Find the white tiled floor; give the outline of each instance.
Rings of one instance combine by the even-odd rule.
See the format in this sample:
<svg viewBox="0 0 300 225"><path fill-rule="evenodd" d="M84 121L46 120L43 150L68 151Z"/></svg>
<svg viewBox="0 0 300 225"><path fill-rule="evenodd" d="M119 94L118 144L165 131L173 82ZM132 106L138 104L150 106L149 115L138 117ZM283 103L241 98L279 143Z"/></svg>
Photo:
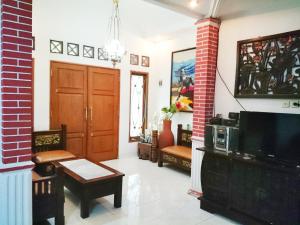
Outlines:
<svg viewBox="0 0 300 225"><path fill-rule="evenodd" d="M89 218L83 219L80 217L79 200L67 190L65 192L66 197L65 210L66 225L227 225L238 224L219 216L214 215L200 209L200 201L186 193L190 187L190 178L189 174L171 167L158 168L156 164L149 161L139 160L136 156L123 159L115 160L104 162L108 165L126 174L123 181L123 194L122 207L118 209L113 208L113 195L95 200L91 204L91 212ZM54 224L52 220L50 224Z"/></svg>

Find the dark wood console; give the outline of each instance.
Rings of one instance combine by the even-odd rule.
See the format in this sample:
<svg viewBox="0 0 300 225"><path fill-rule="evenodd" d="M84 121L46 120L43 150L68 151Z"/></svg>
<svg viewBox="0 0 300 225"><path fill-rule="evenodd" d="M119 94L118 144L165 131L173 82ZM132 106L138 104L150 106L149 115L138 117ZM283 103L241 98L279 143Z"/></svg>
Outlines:
<svg viewBox="0 0 300 225"><path fill-rule="evenodd" d="M201 180L203 195L200 199L200 208L213 213L218 213L240 222L243 224L256 225L268 224L277 225L300 225L300 168L296 167L289 167L279 164L271 163L254 159L246 159L239 155L230 154L228 155L204 148L197 149L205 152L202 163L201 174Z"/></svg>

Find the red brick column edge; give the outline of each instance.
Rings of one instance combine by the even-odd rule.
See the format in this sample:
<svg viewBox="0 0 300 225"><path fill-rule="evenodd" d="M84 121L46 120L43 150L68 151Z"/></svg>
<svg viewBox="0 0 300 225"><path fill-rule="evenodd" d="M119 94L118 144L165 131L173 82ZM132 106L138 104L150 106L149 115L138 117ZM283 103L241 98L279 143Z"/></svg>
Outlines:
<svg viewBox="0 0 300 225"><path fill-rule="evenodd" d="M216 69L217 63L218 43L220 20L213 18L206 18L208 19L201 20L196 23L197 27L196 55L195 82L194 96L193 129L193 138L204 138L204 133L205 125L208 121L213 115L213 112L215 89Z"/></svg>
<svg viewBox="0 0 300 225"><path fill-rule="evenodd" d="M2 162L5 164L23 162L31 160L31 156L32 108L32 0L2 0L1 3L1 87L1 101L2 122L1 126L2 134Z"/></svg>

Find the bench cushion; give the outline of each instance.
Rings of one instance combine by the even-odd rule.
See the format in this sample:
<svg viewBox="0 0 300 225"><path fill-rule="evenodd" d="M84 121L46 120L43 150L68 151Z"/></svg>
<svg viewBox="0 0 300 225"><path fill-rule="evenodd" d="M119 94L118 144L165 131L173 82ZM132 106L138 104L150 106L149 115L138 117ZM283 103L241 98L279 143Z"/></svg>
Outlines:
<svg viewBox="0 0 300 225"><path fill-rule="evenodd" d="M34 171L32 171L32 180L35 181L39 180L41 177L39 174Z"/></svg>
<svg viewBox="0 0 300 225"><path fill-rule="evenodd" d="M43 163L68 159L76 158L73 154L67 151L63 150L50 150L52 151L39 152L34 155L34 162L37 163Z"/></svg>
<svg viewBox="0 0 300 225"><path fill-rule="evenodd" d="M175 156L176 156L186 159L191 160L192 153L192 149L189 147L182 146L176 145L174 146L169 146L162 149L161 150L162 152L174 155Z"/></svg>

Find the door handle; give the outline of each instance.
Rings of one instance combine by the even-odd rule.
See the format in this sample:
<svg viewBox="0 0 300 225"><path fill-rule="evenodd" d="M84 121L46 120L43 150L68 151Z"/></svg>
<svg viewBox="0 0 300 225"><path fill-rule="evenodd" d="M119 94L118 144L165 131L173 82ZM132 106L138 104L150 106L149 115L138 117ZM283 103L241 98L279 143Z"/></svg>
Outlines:
<svg viewBox="0 0 300 225"><path fill-rule="evenodd" d="M88 118L88 109L89 108L85 107L85 115L86 121Z"/></svg>
<svg viewBox="0 0 300 225"><path fill-rule="evenodd" d="M93 118L93 109L94 108L90 107L90 119L92 122Z"/></svg>

